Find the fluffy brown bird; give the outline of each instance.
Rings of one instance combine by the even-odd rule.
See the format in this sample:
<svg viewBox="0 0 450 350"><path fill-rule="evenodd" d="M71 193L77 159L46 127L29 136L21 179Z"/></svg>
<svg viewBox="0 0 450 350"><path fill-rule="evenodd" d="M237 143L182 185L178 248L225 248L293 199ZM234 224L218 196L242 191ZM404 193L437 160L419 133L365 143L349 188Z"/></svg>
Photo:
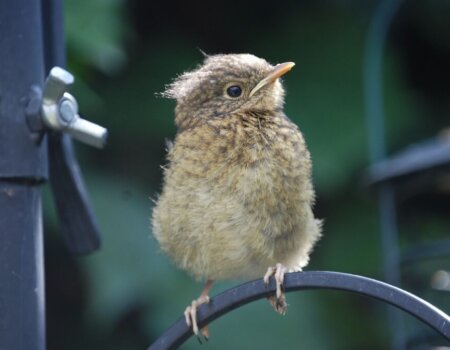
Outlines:
<svg viewBox="0 0 450 350"><path fill-rule="evenodd" d="M271 301L276 311L284 313L287 306L282 289L284 273L301 270L307 263L313 246L320 236L320 222L314 218L312 211L315 196L311 180L311 163L310 156L301 133L283 112L284 90L279 78L295 65L291 62L275 65L250 54L209 55L200 67L179 77L169 86L164 95L177 101L175 112L178 131L174 142L168 153L168 165L164 167L164 185L153 212L152 222L154 235L163 249L179 267L186 270L197 279L208 281L202 293L185 311L186 321L197 336L196 308L209 301L208 292L214 280L264 277L266 284L273 274L277 283L277 292Z"/></svg>

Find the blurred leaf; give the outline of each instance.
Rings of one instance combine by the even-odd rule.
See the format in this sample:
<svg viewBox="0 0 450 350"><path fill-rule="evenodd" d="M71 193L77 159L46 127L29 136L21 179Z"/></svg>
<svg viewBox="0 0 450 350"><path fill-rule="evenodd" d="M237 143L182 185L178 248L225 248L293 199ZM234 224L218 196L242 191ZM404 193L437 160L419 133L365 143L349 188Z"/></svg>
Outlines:
<svg viewBox="0 0 450 350"><path fill-rule="evenodd" d="M120 0L67 0L65 3L65 25L67 37L67 43L71 51L76 53L76 57L95 67L104 73L110 74L116 71L123 66L127 59L127 55L124 49L124 39L129 32L127 20L124 9L124 1Z"/></svg>
<svg viewBox="0 0 450 350"><path fill-rule="evenodd" d="M173 275L170 271L170 267L161 255L154 239L151 235L150 226L151 201L149 197L150 189L141 187L125 179L100 177L97 175L89 180L93 201L99 221L103 237L102 248L99 252L80 260L89 278L89 284L91 288L91 301L88 319L97 322L104 327L110 328L122 313L135 302L150 300L152 295L160 290L162 280Z"/></svg>
<svg viewBox="0 0 450 350"><path fill-rule="evenodd" d="M121 132L118 137L132 135L137 138L144 137L158 137L162 140L166 136L172 136L175 130L174 121L174 101L163 98L159 95L172 80L179 74L197 64L201 59L201 53L195 49L180 49L184 44L176 41L167 41L163 43L154 43L155 48L164 44L164 49L157 50L149 48L134 57L133 65L129 67L127 74L122 76L113 84L106 85L102 92L102 97L109 105L108 118L111 122L111 128Z"/></svg>

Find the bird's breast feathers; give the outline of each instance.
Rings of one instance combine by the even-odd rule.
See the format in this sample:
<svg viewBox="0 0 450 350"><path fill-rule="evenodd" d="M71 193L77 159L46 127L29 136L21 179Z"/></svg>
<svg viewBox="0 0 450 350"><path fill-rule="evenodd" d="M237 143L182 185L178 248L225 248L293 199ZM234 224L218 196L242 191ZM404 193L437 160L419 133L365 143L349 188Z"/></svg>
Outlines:
<svg viewBox="0 0 450 350"><path fill-rule="evenodd" d="M177 135L174 146L169 153L170 164L165 171L165 186L154 212L154 224L155 234L162 246L180 266L190 271L199 278L205 277L222 278L238 277L240 270L243 276L250 276L249 272L244 272L244 265L257 273L263 273L255 267L263 268L280 260L291 266L304 266L307 261L307 252L320 233L312 215L311 208L314 198L310 175L310 159L301 134L291 121L281 117L277 120L235 122L230 118L227 124L207 123ZM209 264L210 258L222 263Z"/></svg>
<svg viewBox="0 0 450 350"><path fill-rule="evenodd" d="M310 157L302 136L296 125L282 115L276 116L252 114L247 113L243 115L232 116L224 120L213 120L197 128L180 134L176 141L174 149L170 157L173 163L174 171L185 174L176 174L173 178L184 180L179 185L198 195L199 200L205 201L208 196L216 201L224 200L228 205L232 200L242 207L246 215L261 218L261 221L285 221L289 226L289 221L299 215L301 207L311 205L314 195L310 179L311 167Z"/></svg>

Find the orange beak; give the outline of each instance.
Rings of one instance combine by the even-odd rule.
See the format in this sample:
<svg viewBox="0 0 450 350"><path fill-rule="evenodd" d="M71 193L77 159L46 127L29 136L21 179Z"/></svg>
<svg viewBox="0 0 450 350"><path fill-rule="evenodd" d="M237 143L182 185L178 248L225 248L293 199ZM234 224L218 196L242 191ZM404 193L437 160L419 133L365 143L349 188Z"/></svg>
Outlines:
<svg viewBox="0 0 450 350"><path fill-rule="evenodd" d="M251 91L249 95L249 97L250 97L263 87L269 84L274 82L279 78L285 74L290 71L295 64L294 62L287 62L285 63L277 64L269 75L260 81Z"/></svg>

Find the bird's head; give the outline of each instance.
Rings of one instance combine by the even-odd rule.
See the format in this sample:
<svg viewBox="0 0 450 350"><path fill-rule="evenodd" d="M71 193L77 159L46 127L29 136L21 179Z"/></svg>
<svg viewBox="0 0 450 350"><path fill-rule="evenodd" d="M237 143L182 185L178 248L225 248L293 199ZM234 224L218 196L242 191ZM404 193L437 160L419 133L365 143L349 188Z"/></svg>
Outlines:
<svg viewBox="0 0 450 350"><path fill-rule="evenodd" d="M225 117L231 113L248 110L277 110L282 108L284 100L284 90L279 78L286 73L295 65L291 62L273 65L262 59L250 54L227 54L221 55L206 56L204 63L198 69L182 74L173 83L169 85L163 95L167 97L176 99L177 103L176 112L176 122L178 126L188 125L197 120L218 117Z"/></svg>

